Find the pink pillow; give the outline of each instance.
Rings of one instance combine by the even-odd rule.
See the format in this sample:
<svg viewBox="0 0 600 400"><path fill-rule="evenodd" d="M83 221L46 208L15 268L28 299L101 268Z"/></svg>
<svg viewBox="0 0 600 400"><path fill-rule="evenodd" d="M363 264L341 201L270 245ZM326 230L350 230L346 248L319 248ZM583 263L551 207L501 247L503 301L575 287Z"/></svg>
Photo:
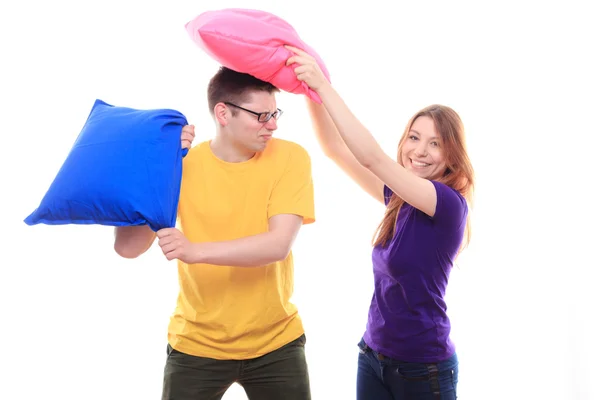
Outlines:
<svg viewBox="0 0 600 400"><path fill-rule="evenodd" d="M283 46L287 44L301 49L308 53L316 59L327 79L331 80L329 74L322 60L314 50L301 40L294 28L284 20L272 14L257 10L233 8L204 12L185 25L188 33L193 41L197 45L222 65L239 72L249 74L257 78L270 83L282 90L297 94L304 94L316 102L321 103L320 97L303 82L298 80L293 70L297 65L285 66L286 60L294 54Z"/></svg>

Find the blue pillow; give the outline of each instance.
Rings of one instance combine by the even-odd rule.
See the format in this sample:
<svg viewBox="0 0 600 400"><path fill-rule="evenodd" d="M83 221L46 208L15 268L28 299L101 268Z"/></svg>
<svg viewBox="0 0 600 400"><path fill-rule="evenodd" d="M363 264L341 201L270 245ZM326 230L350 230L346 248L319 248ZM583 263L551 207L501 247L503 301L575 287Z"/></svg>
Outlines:
<svg viewBox="0 0 600 400"><path fill-rule="evenodd" d="M96 224L110 226L135 226L147 224L153 231L175 226L182 174L182 159L188 152L181 149L181 131L187 120L180 112L168 109L142 110L113 106L100 100L96 100L85 124L63 164L39 205L24 221L28 225L42 224L53 225L78 224Z"/></svg>

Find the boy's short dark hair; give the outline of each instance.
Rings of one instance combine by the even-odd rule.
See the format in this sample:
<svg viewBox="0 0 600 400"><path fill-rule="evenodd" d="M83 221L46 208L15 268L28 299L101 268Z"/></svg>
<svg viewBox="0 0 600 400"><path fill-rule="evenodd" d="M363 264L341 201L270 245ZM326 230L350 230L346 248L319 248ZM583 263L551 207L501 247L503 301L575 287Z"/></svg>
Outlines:
<svg viewBox="0 0 600 400"><path fill-rule="evenodd" d="M225 67L221 66L219 70L211 79L208 85L207 95L209 110L212 115L215 105L220 102L229 102L235 104L241 104L248 101L249 96L251 92L260 91L271 93L280 91L274 85L256 78L250 74L241 73ZM237 114L239 110L232 108L233 115Z"/></svg>

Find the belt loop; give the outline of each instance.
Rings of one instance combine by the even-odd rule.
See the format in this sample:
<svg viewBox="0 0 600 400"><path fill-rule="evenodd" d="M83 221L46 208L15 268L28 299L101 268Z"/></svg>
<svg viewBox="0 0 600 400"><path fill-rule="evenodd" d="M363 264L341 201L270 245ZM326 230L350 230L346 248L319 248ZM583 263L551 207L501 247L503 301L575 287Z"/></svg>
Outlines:
<svg viewBox="0 0 600 400"><path fill-rule="evenodd" d="M427 368L429 372L429 379L434 400L440 400L441 398L439 379L439 371L436 364L429 364L428 363Z"/></svg>
<svg viewBox="0 0 600 400"><path fill-rule="evenodd" d="M363 342L362 340L359 346L359 349L362 354L365 354L372 350L370 348L363 339Z"/></svg>

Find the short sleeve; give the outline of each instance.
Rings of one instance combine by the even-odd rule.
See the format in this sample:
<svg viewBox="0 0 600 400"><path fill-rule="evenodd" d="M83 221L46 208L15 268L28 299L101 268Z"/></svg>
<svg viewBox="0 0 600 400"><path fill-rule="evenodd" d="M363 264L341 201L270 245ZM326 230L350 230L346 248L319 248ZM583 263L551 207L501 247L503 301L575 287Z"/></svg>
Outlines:
<svg viewBox="0 0 600 400"><path fill-rule="evenodd" d="M300 146L292 146L287 164L281 177L274 187L270 199L268 207L268 219L279 214L294 214L303 217L303 224L313 223L315 219L314 194L314 188L312 176L312 170L310 157L304 148Z"/></svg>
<svg viewBox="0 0 600 400"><path fill-rule="evenodd" d="M441 227L450 231L455 231L464 229L468 211L468 207L465 198L456 191L448 186L442 183L436 181L432 181L436 190L437 201L435 213L433 217L434 222Z"/></svg>
<svg viewBox="0 0 600 400"><path fill-rule="evenodd" d="M383 193L384 195L384 201L386 206L388 205L392 197L393 193L393 191L386 185L384 185Z"/></svg>

